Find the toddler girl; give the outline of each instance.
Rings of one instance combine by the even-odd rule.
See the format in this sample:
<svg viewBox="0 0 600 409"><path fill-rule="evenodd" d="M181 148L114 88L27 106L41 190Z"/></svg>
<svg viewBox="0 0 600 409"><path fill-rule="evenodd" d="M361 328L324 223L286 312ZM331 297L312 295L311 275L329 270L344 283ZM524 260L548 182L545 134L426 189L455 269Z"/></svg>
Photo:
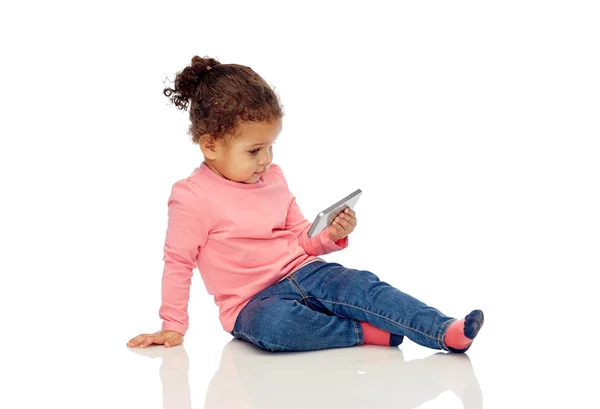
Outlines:
<svg viewBox="0 0 600 409"><path fill-rule="evenodd" d="M269 351L302 351L370 344L398 346L405 336L424 347L454 352L467 352L484 321L483 312L477 309L457 321L381 280L370 271L347 268L337 263L327 262L319 256L344 249L349 245L348 236L356 226L356 213L348 208L319 234L309 239L307 232L311 224L304 216L289 188L282 169L273 162L273 146L282 128L283 110L273 89L249 67L235 64L222 64L212 58L194 56L190 65L177 73L173 88L165 88L164 93L178 109L189 110L191 124L189 129L193 142L200 146L204 160L187 178L174 182L168 202L168 224L164 249L164 268L162 281L161 330L151 334L142 334L130 340L127 345L134 348L160 344L170 347L181 343L188 328L188 305L192 271L197 266L207 290L219 308L219 316L223 329L235 337Z"/></svg>

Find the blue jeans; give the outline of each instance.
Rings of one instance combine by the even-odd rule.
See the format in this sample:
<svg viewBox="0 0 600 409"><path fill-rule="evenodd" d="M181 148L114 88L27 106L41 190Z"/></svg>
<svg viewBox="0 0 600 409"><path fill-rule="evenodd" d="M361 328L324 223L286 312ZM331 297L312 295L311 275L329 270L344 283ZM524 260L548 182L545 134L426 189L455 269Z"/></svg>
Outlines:
<svg viewBox="0 0 600 409"><path fill-rule="evenodd" d="M364 336L360 322L367 322L376 327L401 337L406 337L423 346L434 349L449 351L443 341L448 325L455 320L432 307L382 281L372 272L347 268L339 264L318 260L299 268L287 277L256 294L241 311L236 320L232 334L236 338L249 342L266 351L304 351L355 346L364 344Z"/></svg>

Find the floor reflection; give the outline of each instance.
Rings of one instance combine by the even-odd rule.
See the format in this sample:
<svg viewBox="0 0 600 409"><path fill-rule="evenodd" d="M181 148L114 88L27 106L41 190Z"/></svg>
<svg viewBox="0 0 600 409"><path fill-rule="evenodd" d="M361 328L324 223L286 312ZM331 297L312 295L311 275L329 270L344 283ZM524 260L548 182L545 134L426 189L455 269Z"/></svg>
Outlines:
<svg viewBox="0 0 600 409"><path fill-rule="evenodd" d="M272 353L263 351L241 340L233 339L223 349L219 368L208 387L204 409L229 408L235 409L328 408L415 408L447 391L453 392L467 409L483 407L481 390L468 355L458 354L435 353L425 358L405 361L402 349L373 346L367 346L298 353ZM163 388L163 409L191 409L190 387L188 377L189 359L183 345L168 349L161 346L142 349L130 349L136 353L154 358L161 358L160 375Z"/></svg>

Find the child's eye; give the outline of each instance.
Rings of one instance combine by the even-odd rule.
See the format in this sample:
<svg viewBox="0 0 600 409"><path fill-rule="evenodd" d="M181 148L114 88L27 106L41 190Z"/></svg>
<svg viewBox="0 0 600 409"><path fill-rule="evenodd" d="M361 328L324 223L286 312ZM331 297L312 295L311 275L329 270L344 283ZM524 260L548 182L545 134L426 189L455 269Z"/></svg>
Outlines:
<svg viewBox="0 0 600 409"><path fill-rule="evenodd" d="M260 150L260 148L258 148L256 149L248 152L251 153L249 154L256 155ZM272 147L275 143L274 141L273 144L268 148L272 148Z"/></svg>

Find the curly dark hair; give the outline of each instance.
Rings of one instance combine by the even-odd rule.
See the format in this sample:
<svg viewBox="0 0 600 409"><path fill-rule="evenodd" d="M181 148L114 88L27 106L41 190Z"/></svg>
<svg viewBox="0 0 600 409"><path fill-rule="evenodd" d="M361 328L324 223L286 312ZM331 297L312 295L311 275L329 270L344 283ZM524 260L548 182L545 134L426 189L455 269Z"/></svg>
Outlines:
<svg viewBox="0 0 600 409"><path fill-rule="evenodd" d="M232 135L236 127L243 121L269 122L284 117L283 109L273 88L266 83L264 79L249 67L236 64L222 64L214 58L194 56L191 60L191 64L175 75L174 88L165 88L163 92L179 110L187 110L189 101L191 103L189 115L191 123L188 132L192 137L192 142L198 144L202 136L209 134L215 140L228 140L227 135Z"/></svg>

